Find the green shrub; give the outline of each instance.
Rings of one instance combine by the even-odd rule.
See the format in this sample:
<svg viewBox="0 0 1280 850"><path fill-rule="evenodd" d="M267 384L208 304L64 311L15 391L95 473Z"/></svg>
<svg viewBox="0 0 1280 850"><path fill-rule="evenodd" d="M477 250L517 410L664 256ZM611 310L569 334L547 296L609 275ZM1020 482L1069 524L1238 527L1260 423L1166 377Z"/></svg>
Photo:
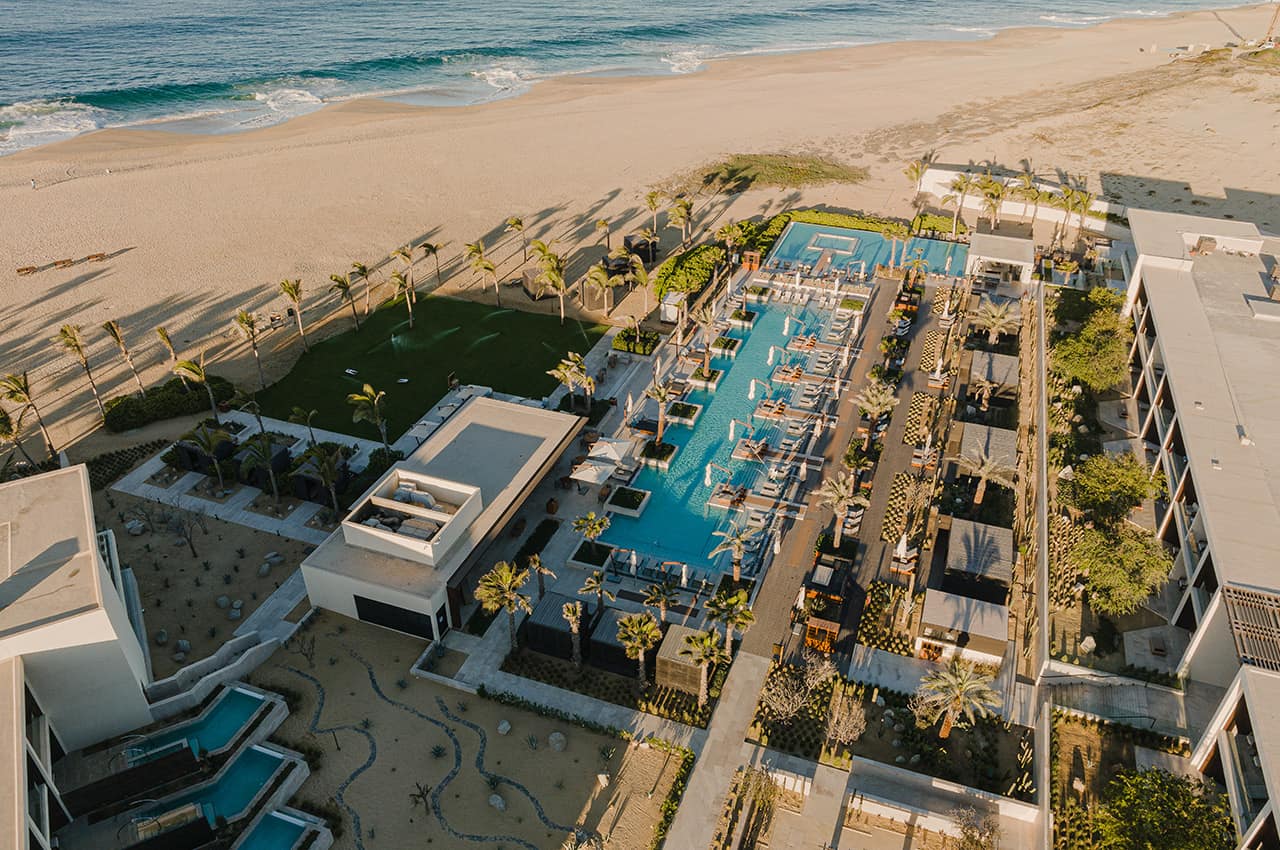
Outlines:
<svg viewBox="0 0 1280 850"><path fill-rule="evenodd" d="M129 448L108 452L90 459L86 464L89 474L91 490L102 490L122 475L135 464L165 447L166 441L157 440Z"/></svg>
<svg viewBox="0 0 1280 850"><path fill-rule="evenodd" d="M651 354L660 342L660 333L653 331L641 331L637 333L629 328L621 331L613 337L612 348L615 350L638 354L646 356Z"/></svg>
<svg viewBox="0 0 1280 850"><path fill-rule="evenodd" d="M950 233L955 219L951 216L928 213L921 213L914 218L911 225L913 233L928 230ZM956 232L960 234L968 233L968 228L963 221L959 221Z"/></svg>
<svg viewBox="0 0 1280 850"><path fill-rule="evenodd" d="M716 268L725 259L725 251L721 246L710 244L703 244L671 257L660 266L656 275L655 296L661 301L669 292L680 292L697 293L704 289L711 280Z"/></svg>
<svg viewBox="0 0 1280 850"><path fill-rule="evenodd" d="M151 423L180 416L200 413L209 410L208 394L202 387L192 386L185 388L180 378L174 377L162 385L148 389L143 396L132 394L108 399L104 404L105 412L104 423L108 430L117 433L142 427ZM235 393L233 385L225 379L215 375L208 375L208 382L218 403L228 401Z"/></svg>
<svg viewBox="0 0 1280 850"><path fill-rule="evenodd" d="M745 250L758 250L763 254L769 251L791 221L814 224L823 226L872 231L883 233L886 228L902 221L889 218L810 209L790 211L778 215L764 222L752 223L744 226L746 241Z"/></svg>

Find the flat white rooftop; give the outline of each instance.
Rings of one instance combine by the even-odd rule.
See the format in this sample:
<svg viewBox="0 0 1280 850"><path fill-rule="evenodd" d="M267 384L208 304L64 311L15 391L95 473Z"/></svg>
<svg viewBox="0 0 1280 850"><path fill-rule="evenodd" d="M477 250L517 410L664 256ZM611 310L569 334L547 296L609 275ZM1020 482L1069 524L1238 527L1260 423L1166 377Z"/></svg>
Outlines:
<svg viewBox="0 0 1280 850"><path fill-rule="evenodd" d="M96 609L102 605L97 563L97 543L87 471L82 464L0 485L0 640Z"/></svg>
<svg viewBox="0 0 1280 850"><path fill-rule="evenodd" d="M408 457L394 466L356 505L366 502L370 494L381 492L400 471L430 479L455 483L479 490L479 511L463 530L454 529L448 550L434 555L432 564L349 543L340 528L304 560L304 568L320 570L425 597L441 589L528 489L533 486L562 453L585 421L576 416L483 397L474 397L457 410Z"/></svg>
<svg viewBox="0 0 1280 850"><path fill-rule="evenodd" d="M921 622L949 630L1003 642L1008 639L1008 606L990 603L930 588L926 593Z"/></svg>
<svg viewBox="0 0 1280 850"><path fill-rule="evenodd" d="M1270 299L1262 257L1219 249L1211 253L1186 256L1186 262L1168 265L1143 261L1141 277L1163 357L1201 512L1213 553L1214 569L1222 580L1269 589L1280 587L1280 376L1280 313L1271 314L1280 305ZM1242 236L1258 233L1253 225L1133 210L1146 243L1171 252L1186 234L1226 232Z"/></svg>
<svg viewBox="0 0 1280 850"><path fill-rule="evenodd" d="M1029 266L1034 263L1035 253L1034 243L1031 239L982 233L973 233L970 237L970 243L968 256L972 259L977 258L990 261Z"/></svg>

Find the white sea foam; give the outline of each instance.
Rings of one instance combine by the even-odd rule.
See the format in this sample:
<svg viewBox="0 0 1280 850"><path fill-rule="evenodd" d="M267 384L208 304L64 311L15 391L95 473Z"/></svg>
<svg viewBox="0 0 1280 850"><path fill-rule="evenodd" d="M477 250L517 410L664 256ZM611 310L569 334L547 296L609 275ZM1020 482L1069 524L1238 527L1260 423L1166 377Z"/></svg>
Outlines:
<svg viewBox="0 0 1280 850"><path fill-rule="evenodd" d="M713 48L703 45L673 50L661 56L661 61L669 67L672 73L685 74L700 70L714 53Z"/></svg>
<svg viewBox="0 0 1280 850"><path fill-rule="evenodd" d="M1073 17L1062 16L1053 14L1039 16L1039 20L1052 24L1076 26L1086 26L1110 20L1112 16L1090 16L1086 15Z"/></svg>
<svg viewBox="0 0 1280 850"><path fill-rule="evenodd" d="M985 36L994 36L998 30L993 28L970 26L950 26L946 28L954 32L969 34L973 34Z"/></svg>
<svg viewBox="0 0 1280 850"><path fill-rule="evenodd" d="M66 98L57 99L22 101L0 108L0 153L7 153L68 138L107 125L108 111Z"/></svg>
<svg viewBox="0 0 1280 850"><path fill-rule="evenodd" d="M474 69L469 72L472 78L482 81L494 90L493 96L504 96L525 92L536 79L534 74L528 68L515 63L508 62L504 64L496 64L481 68Z"/></svg>

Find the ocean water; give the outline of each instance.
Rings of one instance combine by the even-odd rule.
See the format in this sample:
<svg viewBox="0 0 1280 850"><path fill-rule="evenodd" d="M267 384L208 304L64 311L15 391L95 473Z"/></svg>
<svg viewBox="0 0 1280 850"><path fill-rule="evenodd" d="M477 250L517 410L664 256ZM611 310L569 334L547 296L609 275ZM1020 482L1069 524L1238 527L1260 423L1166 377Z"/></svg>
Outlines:
<svg viewBox="0 0 1280 850"><path fill-rule="evenodd" d="M0 155L99 128L140 125L193 132L233 132L276 123L336 101L375 94L422 104L457 105L520 94L541 79L567 74L692 74L716 57L825 48L914 38L972 39L992 36L999 28L1028 25L1081 27L1124 16L1155 16L1203 6L1205 0L1151 0L1159 5L1138 8L1136 0L747 0L725 5L696 0L491 0L487 3L443 0L0 0Z"/></svg>

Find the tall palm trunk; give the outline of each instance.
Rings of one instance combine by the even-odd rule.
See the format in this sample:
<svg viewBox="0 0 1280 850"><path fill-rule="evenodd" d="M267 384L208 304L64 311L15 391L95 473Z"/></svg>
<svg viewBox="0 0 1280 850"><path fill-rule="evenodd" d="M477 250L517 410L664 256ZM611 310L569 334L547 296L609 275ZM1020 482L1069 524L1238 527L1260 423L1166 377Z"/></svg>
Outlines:
<svg viewBox="0 0 1280 850"><path fill-rule="evenodd" d="M102 401L91 370L87 360L81 363L88 379L93 397L102 417L105 422L105 408Z"/></svg>
<svg viewBox="0 0 1280 850"><path fill-rule="evenodd" d="M515 609L513 608L507 608L510 636L510 646L512 651L518 650Z"/></svg>
<svg viewBox="0 0 1280 850"><path fill-rule="evenodd" d="M954 720L953 713L949 710L944 713L941 727L939 733L939 737L942 739L947 739L951 732Z"/></svg>
<svg viewBox="0 0 1280 850"><path fill-rule="evenodd" d="M304 352L310 352L309 343L305 334L300 305L295 305L294 311L297 326L300 337L304 347Z"/></svg>
<svg viewBox="0 0 1280 850"><path fill-rule="evenodd" d="M700 708L705 707L708 700L708 671L709 665L704 663L700 667L700 680L698 702Z"/></svg>
<svg viewBox="0 0 1280 850"><path fill-rule="evenodd" d="M348 301L353 314L353 319L355 323L355 328L358 332L360 328L359 314L353 298L349 298Z"/></svg>
<svg viewBox="0 0 1280 850"><path fill-rule="evenodd" d="M582 666L581 639L578 625L571 625L572 660L575 668L580 670Z"/></svg>
<svg viewBox="0 0 1280 850"><path fill-rule="evenodd" d="M33 401L27 401L36 417L38 426L44 440L51 459L57 457L57 451L53 443L46 425L38 408Z"/></svg>
<svg viewBox="0 0 1280 850"><path fill-rule="evenodd" d="M987 478L984 476L980 476L978 486L975 492L974 501L974 505L976 506L981 504L985 495L985 492L987 484Z"/></svg>

